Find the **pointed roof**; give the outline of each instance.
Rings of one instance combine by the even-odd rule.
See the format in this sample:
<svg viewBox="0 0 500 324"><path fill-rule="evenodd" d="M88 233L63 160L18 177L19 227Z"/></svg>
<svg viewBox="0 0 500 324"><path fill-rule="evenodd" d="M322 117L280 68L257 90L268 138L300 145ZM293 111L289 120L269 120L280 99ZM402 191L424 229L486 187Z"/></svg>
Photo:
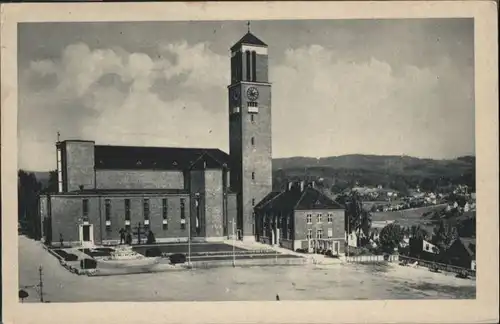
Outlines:
<svg viewBox="0 0 500 324"><path fill-rule="evenodd" d="M250 32L247 32L236 44L231 47L231 50L235 50L238 47L243 44L251 45L264 46L268 46L265 43Z"/></svg>
<svg viewBox="0 0 500 324"><path fill-rule="evenodd" d="M296 187L279 193L277 192L272 192L266 196L263 200L256 205L254 209L265 210L303 210L326 209L344 209L344 207L331 199L323 193L312 187L307 187L302 191Z"/></svg>

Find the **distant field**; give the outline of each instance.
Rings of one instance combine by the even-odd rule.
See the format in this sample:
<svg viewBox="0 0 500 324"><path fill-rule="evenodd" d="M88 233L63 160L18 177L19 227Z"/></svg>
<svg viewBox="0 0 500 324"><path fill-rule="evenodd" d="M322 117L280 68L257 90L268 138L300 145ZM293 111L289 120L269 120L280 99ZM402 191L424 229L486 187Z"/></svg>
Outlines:
<svg viewBox="0 0 500 324"><path fill-rule="evenodd" d="M403 203L403 201L401 200L393 200L391 201L363 201L363 206L369 208L370 208L374 205L381 205L396 204Z"/></svg>
<svg viewBox="0 0 500 324"><path fill-rule="evenodd" d="M372 220L380 221L391 220L398 220L402 219L406 220L411 219L417 219L422 218L424 214L428 212L445 208L447 204L443 204L439 205L436 205L417 208L402 210L398 211L376 212L372 213Z"/></svg>

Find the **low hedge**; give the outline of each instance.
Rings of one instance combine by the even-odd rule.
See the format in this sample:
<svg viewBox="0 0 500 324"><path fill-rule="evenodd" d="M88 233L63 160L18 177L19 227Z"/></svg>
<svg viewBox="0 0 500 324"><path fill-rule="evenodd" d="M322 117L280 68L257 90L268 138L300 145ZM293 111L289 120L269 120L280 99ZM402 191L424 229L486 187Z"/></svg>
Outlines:
<svg viewBox="0 0 500 324"><path fill-rule="evenodd" d="M83 269L95 269L97 266L97 261L93 259L84 259L80 261L80 267Z"/></svg>
<svg viewBox="0 0 500 324"><path fill-rule="evenodd" d="M181 264L186 262L186 256L184 254L176 253L178 254L174 254L169 257L171 265L172 264Z"/></svg>
<svg viewBox="0 0 500 324"><path fill-rule="evenodd" d="M157 247L153 247L155 248L151 248L147 250L146 249L145 256L148 257L161 257L162 255L162 250Z"/></svg>
<svg viewBox="0 0 500 324"><path fill-rule="evenodd" d="M71 253L67 253L67 252L63 250L57 249L58 250L53 250L54 254L55 253L65 261L76 261L78 260L78 256L75 256L77 255Z"/></svg>

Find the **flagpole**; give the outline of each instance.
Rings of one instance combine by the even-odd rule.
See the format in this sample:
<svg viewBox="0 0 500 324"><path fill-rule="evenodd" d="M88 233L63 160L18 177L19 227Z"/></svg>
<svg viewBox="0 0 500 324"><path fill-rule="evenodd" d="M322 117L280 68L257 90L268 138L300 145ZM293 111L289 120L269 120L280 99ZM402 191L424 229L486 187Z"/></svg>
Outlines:
<svg viewBox="0 0 500 324"><path fill-rule="evenodd" d="M191 264L191 220L190 222L191 215L189 215L188 220L188 266L192 265Z"/></svg>

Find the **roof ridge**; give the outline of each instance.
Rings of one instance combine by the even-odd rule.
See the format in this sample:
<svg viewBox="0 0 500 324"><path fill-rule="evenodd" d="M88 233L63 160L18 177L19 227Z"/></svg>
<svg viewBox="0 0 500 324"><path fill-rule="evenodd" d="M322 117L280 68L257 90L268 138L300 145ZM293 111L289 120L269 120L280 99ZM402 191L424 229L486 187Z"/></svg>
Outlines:
<svg viewBox="0 0 500 324"><path fill-rule="evenodd" d="M306 192L309 187L306 187L302 192L302 193L300 197L297 201L295 205L294 206L293 210L296 210L298 206L304 197Z"/></svg>
<svg viewBox="0 0 500 324"><path fill-rule="evenodd" d="M282 191L280 192L272 198L267 201L262 205L260 207L257 203L257 206L254 207L254 209L258 207L259 209L264 207L270 203L270 202L274 200L278 197L285 193L285 191ZM268 194L272 194L273 193L272 191Z"/></svg>

